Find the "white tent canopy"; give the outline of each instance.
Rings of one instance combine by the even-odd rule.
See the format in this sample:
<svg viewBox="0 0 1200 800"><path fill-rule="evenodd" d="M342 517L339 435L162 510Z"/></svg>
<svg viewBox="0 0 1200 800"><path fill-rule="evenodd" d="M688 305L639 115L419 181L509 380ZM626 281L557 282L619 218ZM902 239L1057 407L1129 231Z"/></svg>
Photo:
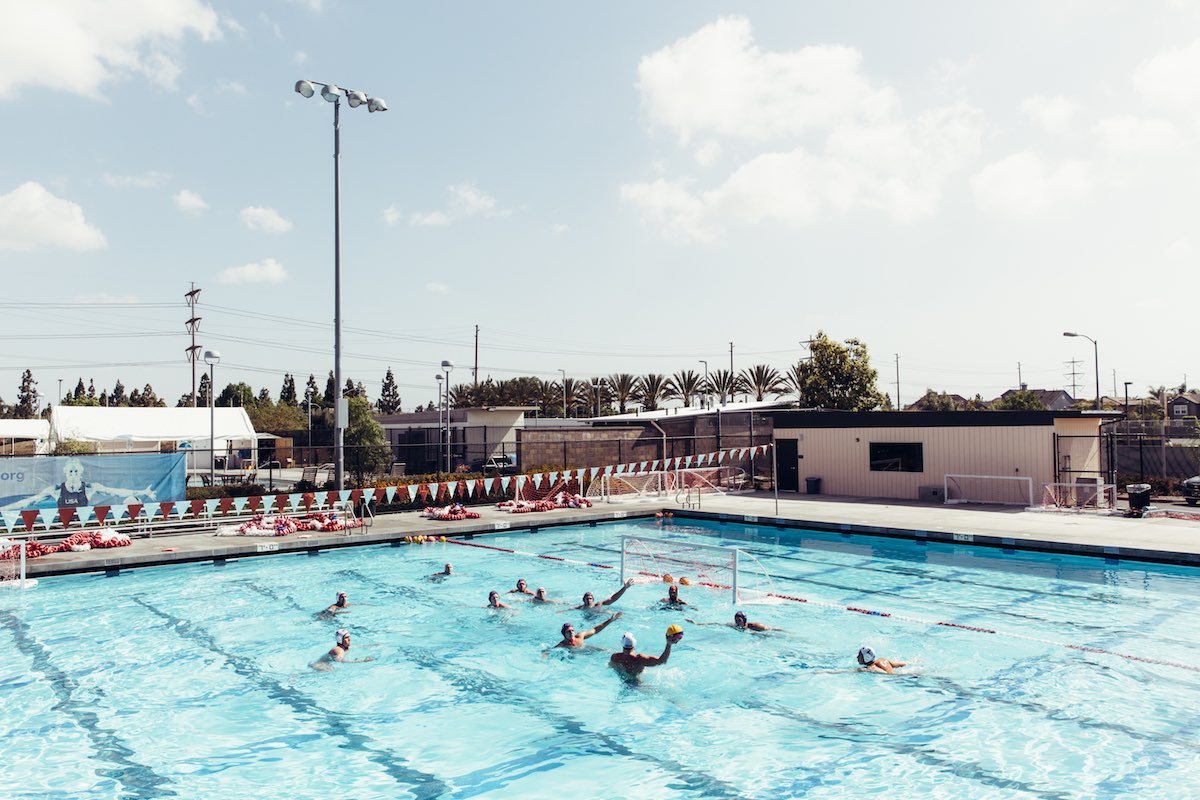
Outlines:
<svg viewBox="0 0 1200 800"><path fill-rule="evenodd" d="M53 409L50 422L54 440L61 441L69 439L93 442L189 442L195 447L208 448L210 439L210 410L206 408L157 408L58 406ZM215 408L212 436L220 446L231 440L255 440L256 433L244 407Z"/></svg>
<svg viewBox="0 0 1200 800"><path fill-rule="evenodd" d="M44 440L49 439L50 429L50 421L43 419L0 419L0 439L21 439Z"/></svg>

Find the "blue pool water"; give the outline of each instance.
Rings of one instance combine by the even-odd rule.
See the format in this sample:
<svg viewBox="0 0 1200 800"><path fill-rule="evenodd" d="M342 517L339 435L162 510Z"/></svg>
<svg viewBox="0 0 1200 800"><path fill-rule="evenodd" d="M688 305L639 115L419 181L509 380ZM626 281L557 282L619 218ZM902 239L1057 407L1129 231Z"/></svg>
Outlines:
<svg viewBox="0 0 1200 800"><path fill-rule="evenodd" d="M565 620L584 628L597 622L564 605L544 607L513 599L512 611L485 610L488 589L508 590L520 576L573 604L589 588L603 599L619 585L615 571L452 544L354 548L330 552L44 580L33 591L0 593L0 736L4 798L397 798L401 797L744 798L891 796L930 798L1152 798L1172 796L1200 780L1200 672L1064 647L1073 644L1166 661L1193 663L1200 647L1194 604L1200 593L1200 572L1181 568L734 525L645 521L485 537L477 542L582 561L616 564L621 533L670 536L741 547L760 561L776 592L831 604L784 602L747 605L750 618L785 629L783 633L745 634L723 625L690 625L667 665L647 670L641 685L625 684L606 666L625 629L637 634L642 652L659 653L665 627L684 618L724 624L733 617L729 593L685 586L686 613L660 610L663 585L636 585L614 606L625 615L578 652L547 651ZM913 675L895 678L854 672L853 655L863 643L885 656L921 660ZM339 625L355 634L352 655L376 660L318 673L307 666L331 646ZM990 634L841 610L847 605L995 630ZM335 622L314 617L340 588L357 604ZM448 560L457 573L438 583L427 578Z"/></svg>

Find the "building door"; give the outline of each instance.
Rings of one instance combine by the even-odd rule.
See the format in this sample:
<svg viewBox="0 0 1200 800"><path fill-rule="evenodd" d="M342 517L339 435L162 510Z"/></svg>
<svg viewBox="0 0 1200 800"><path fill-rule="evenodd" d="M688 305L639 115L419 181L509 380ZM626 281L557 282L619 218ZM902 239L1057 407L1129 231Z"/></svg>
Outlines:
<svg viewBox="0 0 1200 800"><path fill-rule="evenodd" d="M798 464L798 442L794 439L776 439L775 444L777 449L776 456L776 463L778 471L778 487L780 491L799 491Z"/></svg>

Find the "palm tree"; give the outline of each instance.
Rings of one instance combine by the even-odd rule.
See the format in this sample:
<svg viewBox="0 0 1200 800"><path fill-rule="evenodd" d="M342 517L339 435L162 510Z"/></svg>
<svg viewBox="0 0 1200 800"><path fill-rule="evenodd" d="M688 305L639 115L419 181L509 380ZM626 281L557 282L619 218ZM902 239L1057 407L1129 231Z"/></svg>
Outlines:
<svg viewBox="0 0 1200 800"><path fill-rule="evenodd" d="M727 399L732 400L734 394L742 389L742 377L727 370L716 370L709 373L709 386L712 392L720 395L721 403L725 403Z"/></svg>
<svg viewBox="0 0 1200 800"><path fill-rule="evenodd" d="M784 390L795 394L800 405L804 407L805 390L804 392L805 380L805 376L801 361L789 366L787 373L783 376Z"/></svg>
<svg viewBox="0 0 1200 800"><path fill-rule="evenodd" d="M539 416L551 416L551 410L561 408L562 393L558 382L536 379L537 394L531 405L539 406Z"/></svg>
<svg viewBox="0 0 1200 800"><path fill-rule="evenodd" d="M593 412L598 416L602 415L606 409L611 409L612 393L604 377L600 376L593 376L588 381L586 387Z"/></svg>
<svg viewBox="0 0 1200 800"><path fill-rule="evenodd" d="M682 399L684 407L690 407L694 396L701 393L703 389L703 377L691 370L687 370L674 373L668 382L668 397L677 397Z"/></svg>
<svg viewBox="0 0 1200 800"><path fill-rule="evenodd" d="M591 401L591 389L586 383L578 379L566 377L562 385L566 403L566 409L564 409L564 416L571 417L571 412L576 410L580 407L587 408Z"/></svg>
<svg viewBox="0 0 1200 800"><path fill-rule="evenodd" d="M450 403L453 408L466 408L478 405L477 400L475 387L466 383L453 386L450 390Z"/></svg>
<svg viewBox="0 0 1200 800"><path fill-rule="evenodd" d="M775 368L765 364L758 364L742 372L741 376L745 389L753 395L756 401L763 401L768 394L783 394L786 390L784 382L779 372Z"/></svg>
<svg viewBox="0 0 1200 800"><path fill-rule="evenodd" d="M641 404L644 410L657 410L659 401L665 397L668 381L664 375L655 373L649 373L638 378L635 390L635 397Z"/></svg>
<svg viewBox="0 0 1200 800"><path fill-rule="evenodd" d="M622 414L626 413L629 402L635 398L637 379L632 374L624 373L618 373L607 376L606 382L612 395L618 406L618 412Z"/></svg>

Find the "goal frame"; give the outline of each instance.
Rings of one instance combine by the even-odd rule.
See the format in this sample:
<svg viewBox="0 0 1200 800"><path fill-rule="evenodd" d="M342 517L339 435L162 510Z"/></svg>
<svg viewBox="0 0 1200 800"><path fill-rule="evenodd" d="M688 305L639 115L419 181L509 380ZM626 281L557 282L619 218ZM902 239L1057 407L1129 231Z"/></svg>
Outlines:
<svg viewBox="0 0 1200 800"><path fill-rule="evenodd" d="M730 494L744 491L743 487L749 483L745 470L737 467L723 466L709 466L663 470L604 474L596 477L592 482L585 496L592 501L606 503L666 498L675 493L676 498L689 489L695 489L703 493ZM646 484L634 492L613 494L610 488L615 481L632 484L635 480Z"/></svg>
<svg viewBox="0 0 1200 800"><path fill-rule="evenodd" d="M18 589L34 588L37 584L37 579L28 579L27 574L26 540L0 537L0 554L13 547L18 549L17 558L10 560L16 564L16 577L11 580L0 580L0 590L9 588Z"/></svg>
<svg viewBox="0 0 1200 800"><path fill-rule="evenodd" d="M1078 511L1113 511L1116 507L1117 485L1105 483L1044 483L1041 504L1042 508L1050 509L1054 508ZM1059 500L1064 497L1072 502L1063 503ZM1080 495L1091 498L1080 502Z"/></svg>
<svg viewBox="0 0 1200 800"><path fill-rule="evenodd" d="M686 548L721 553L730 559L732 575L732 596L734 604L739 603L739 574L741 549L735 547L701 544L686 542ZM627 579L627 557L629 541L652 543L666 548L673 547L679 548L684 543L677 540L622 534L621 540L620 580L623 584Z"/></svg>
<svg viewBox="0 0 1200 800"><path fill-rule="evenodd" d="M1032 507L1036 501L1034 493L1032 477L1023 476L976 475L945 473L943 479L943 503L947 505L959 504L1014 505ZM966 479L1011 482L1025 485L1027 502L1014 502L1003 500L998 500L951 498L950 486L953 479Z"/></svg>

